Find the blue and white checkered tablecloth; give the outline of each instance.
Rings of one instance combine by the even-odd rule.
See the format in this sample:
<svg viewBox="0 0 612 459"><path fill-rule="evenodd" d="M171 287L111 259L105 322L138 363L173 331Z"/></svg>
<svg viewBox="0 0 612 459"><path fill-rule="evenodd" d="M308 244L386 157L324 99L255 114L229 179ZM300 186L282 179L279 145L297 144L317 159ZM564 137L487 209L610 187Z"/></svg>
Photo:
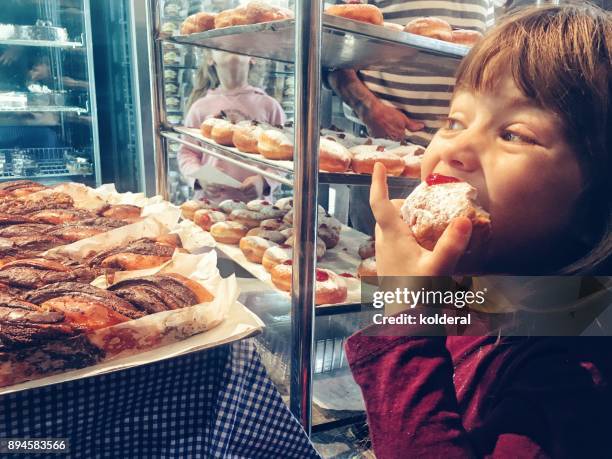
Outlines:
<svg viewBox="0 0 612 459"><path fill-rule="evenodd" d="M6 395L0 397L0 438L68 438L70 442L70 457L85 458L319 458L303 429L289 411L267 375L253 344L250 339L221 347L122 371Z"/></svg>

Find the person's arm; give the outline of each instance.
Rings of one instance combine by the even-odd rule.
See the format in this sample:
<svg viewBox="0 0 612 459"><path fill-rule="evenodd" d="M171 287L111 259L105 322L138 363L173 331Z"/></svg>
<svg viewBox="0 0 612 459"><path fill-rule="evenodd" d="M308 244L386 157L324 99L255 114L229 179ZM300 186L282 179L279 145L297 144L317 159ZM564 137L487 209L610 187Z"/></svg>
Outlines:
<svg viewBox="0 0 612 459"><path fill-rule="evenodd" d="M405 135L405 130L417 131L424 128L424 123L412 120L399 110L383 102L371 91L367 87L358 76L356 70L345 69L332 72L328 75L328 82L333 91L346 103L352 108L369 129L371 135L378 137L388 137L394 139L403 139Z"/></svg>
<svg viewBox="0 0 612 459"><path fill-rule="evenodd" d="M607 436L603 434L610 425L610 414L606 407L605 384L597 367L589 373L592 363L575 360L563 350L563 341L527 340L514 346L504 345L487 353L485 349L493 344L482 341L485 363L477 375L478 380L464 379L459 384L466 392L481 396L478 412L468 411L472 405L460 406L457 400L455 364L446 345L447 340L463 338L387 336L371 336L362 331L347 339L346 352L354 378L363 392L374 452L379 459L406 457L483 458L538 457L593 457L603 452ZM477 354L463 356L474 365L482 364ZM464 426L464 418L471 419L472 429L468 431ZM599 374L599 383L592 374ZM482 383L487 378L488 386Z"/></svg>

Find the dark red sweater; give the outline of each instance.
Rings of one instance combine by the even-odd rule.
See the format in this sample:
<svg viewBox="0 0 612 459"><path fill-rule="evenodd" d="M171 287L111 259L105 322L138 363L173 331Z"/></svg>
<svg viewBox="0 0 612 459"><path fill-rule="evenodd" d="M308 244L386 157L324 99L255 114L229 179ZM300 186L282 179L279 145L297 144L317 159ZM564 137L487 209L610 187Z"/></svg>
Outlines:
<svg viewBox="0 0 612 459"><path fill-rule="evenodd" d="M583 458L612 457L612 406L608 382L608 366L612 352L612 338L527 338L366 336L363 331L349 338L346 349L352 372L363 393L374 450L378 458L439 458L490 457L501 458L578 457Z"/></svg>

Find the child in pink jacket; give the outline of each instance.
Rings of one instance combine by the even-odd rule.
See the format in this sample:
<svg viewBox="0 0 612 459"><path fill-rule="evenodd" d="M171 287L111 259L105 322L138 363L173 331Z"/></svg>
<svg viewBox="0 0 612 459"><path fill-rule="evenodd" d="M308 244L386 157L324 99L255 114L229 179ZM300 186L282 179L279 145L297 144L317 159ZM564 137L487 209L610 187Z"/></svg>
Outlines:
<svg viewBox="0 0 612 459"><path fill-rule="evenodd" d="M212 63L207 67L208 74L203 84L194 90L193 99L200 94L206 94L193 102L186 117L185 126L198 129L206 118L217 116L223 112L231 121L252 120L277 125L283 124L286 118L280 104L261 89L248 85L248 79L251 59L247 57L219 51L212 51ZM189 148L183 145L178 154L179 168L183 176L187 178L195 189L194 199L207 198L216 203L229 198L244 201L270 196L277 184L240 167ZM214 183L198 183L192 175L204 165L211 165L223 173L241 182L241 186L236 188ZM206 89L207 86L215 89Z"/></svg>

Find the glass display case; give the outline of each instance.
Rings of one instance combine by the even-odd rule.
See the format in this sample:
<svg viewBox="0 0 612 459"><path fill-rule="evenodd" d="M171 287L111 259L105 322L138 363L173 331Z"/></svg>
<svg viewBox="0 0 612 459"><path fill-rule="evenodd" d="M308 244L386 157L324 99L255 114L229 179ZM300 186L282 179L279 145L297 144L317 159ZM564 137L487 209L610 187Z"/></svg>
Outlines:
<svg viewBox="0 0 612 459"><path fill-rule="evenodd" d="M347 337L366 323L361 301L361 285L356 272L362 260L357 249L372 236L352 229L346 215L346 186L370 186L372 176L347 169L339 172L319 170L319 145L326 132L338 132L330 124L343 114L340 104L327 102L322 84L322 71L341 68L362 69L398 69L409 53L412 65L435 69L454 69L468 51L466 47L322 14L322 2L296 1L296 18L273 22L230 27L180 36L180 24L187 14L202 11L212 12L232 8L233 3L182 2L149 0L152 54L155 60L156 84L154 88L155 122L158 191L179 203L189 198L192 191L176 169L175 154L183 146L278 182L293 201L292 232L291 279L289 292L282 291L261 266L246 260L237 246L219 243L216 248L226 273L236 273L242 294L241 301L261 317L267 327L258 339L260 353L272 378L296 415L309 433L364 421L365 415L360 390L353 381L344 353L344 343ZM168 83L178 72L168 72L167 62L184 63L183 58L174 59L181 53L198 55L209 48L273 61L277 67L268 69L287 76L282 94L275 93L277 101L285 106L282 97L292 97L292 108L287 105L295 126L285 132L293 140L293 160L275 160L214 142L197 128L184 126L184 92L175 100L168 90L180 90L181 84ZM321 268L344 278L348 288L344 300L315 306L317 277ZM339 240L317 259L317 238L324 232L319 225L324 220L338 222ZM389 176L389 185L413 188L420 180L403 176ZM393 145L383 139L367 139L356 137L355 145L377 141L382 145ZM165 21L169 10L180 18L171 27ZM340 122L349 131L353 125L343 117ZM175 106L181 109L172 117ZM177 182L183 191L177 194ZM323 192L328 185L333 191Z"/></svg>
<svg viewBox="0 0 612 459"><path fill-rule="evenodd" d="M138 1L120 0L109 2L91 2L87 0L9 0L1 4L0 20L0 180L23 178L45 182L75 181L94 186L103 183L114 183L119 191L154 191L154 175L147 180L146 165L150 163L144 156L146 139L142 132L142 116L149 117L151 110L146 92L140 93L138 62L148 63L147 56L138 55L135 31Z"/></svg>
<svg viewBox="0 0 612 459"><path fill-rule="evenodd" d="M96 94L92 64L93 49L91 40L90 7L88 0L63 1L47 0L4 1L0 13L0 131L0 180L23 178L35 179L47 182L71 180L93 185L101 182L99 138L97 124Z"/></svg>

